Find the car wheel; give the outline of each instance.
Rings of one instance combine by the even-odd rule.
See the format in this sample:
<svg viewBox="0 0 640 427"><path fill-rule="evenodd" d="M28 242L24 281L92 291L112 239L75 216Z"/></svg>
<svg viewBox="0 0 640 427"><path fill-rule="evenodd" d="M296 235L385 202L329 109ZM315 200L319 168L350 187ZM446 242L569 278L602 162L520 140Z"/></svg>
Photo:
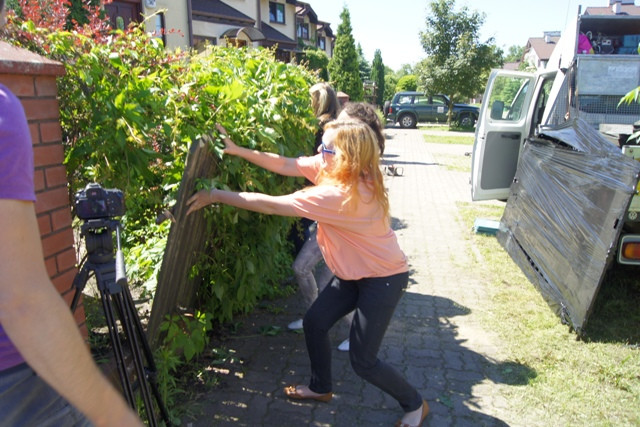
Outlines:
<svg viewBox="0 0 640 427"><path fill-rule="evenodd" d="M404 128L412 128L416 127L416 122L415 118L411 115L409 114L405 114L400 117L398 121L401 127Z"/></svg>
<svg viewBox="0 0 640 427"><path fill-rule="evenodd" d="M472 115L466 114L461 116L458 122L459 126L465 128L469 128L474 126L475 122L474 118Z"/></svg>

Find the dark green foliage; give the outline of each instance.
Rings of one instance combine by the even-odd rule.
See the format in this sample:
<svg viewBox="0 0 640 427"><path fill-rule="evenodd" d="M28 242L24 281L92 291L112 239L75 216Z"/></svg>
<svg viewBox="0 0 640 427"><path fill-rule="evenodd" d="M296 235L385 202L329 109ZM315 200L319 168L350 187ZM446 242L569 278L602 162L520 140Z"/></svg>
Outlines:
<svg viewBox="0 0 640 427"><path fill-rule="evenodd" d="M69 14L67 20L67 29L73 29L77 24L82 25L87 24L89 20L88 12L85 6L85 4L91 7L100 6L100 0L70 0L69 5ZM104 11L101 12L104 18Z"/></svg>
<svg viewBox="0 0 640 427"><path fill-rule="evenodd" d="M329 74L328 70L329 58L325 52L316 48L306 47L302 53L297 54L297 59L299 63L306 64L309 69L318 73L318 78L324 81L329 81Z"/></svg>
<svg viewBox="0 0 640 427"><path fill-rule="evenodd" d="M385 100L385 69L381 55L381 51L377 49L374 54L374 58L372 64L371 75L371 79L375 83L376 89L376 104L380 107L382 107Z"/></svg>
<svg viewBox="0 0 640 427"><path fill-rule="evenodd" d="M341 22L338 28L333 56L329 63L330 82L336 91L342 91L349 95L351 101L361 101L364 95L363 84L360 76L359 63L352 31L349 12L345 5L341 14Z"/></svg>
<svg viewBox="0 0 640 427"><path fill-rule="evenodd" d="M387 67L384 79L384 87L385 85L383 96L383 101L391 100L396 91L396 87L398 80L397 76L393 73L388 72L389 69Z"/></svg>
<svg viewBox="0 0 640 427"><path fill-rule="evenodd" d="M363 82L367 81L371 79L371 67L369 63L366 59L361 46L359 42L356 51L357 51L359 67L361 81Z"/></svg>

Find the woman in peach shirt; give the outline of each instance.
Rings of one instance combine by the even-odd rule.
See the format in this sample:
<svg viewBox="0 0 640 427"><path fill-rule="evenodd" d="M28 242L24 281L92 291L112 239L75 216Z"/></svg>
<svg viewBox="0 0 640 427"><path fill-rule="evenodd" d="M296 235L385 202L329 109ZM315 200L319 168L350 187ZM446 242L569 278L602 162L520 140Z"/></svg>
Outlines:
<svg viewBox="0 0 640 427"><path fill-rule="evenodd" d="M216 189L199 191L188 200L188 214L213 203L221 203L266 214L311 218L317 222L317 240L326 263L336 277L320 294L306 313L303 324L311 368L310 384L285 387L285 394L292 399L308 399L326 402L332 399L331 347L328 331L341 318L355 309L350 332L350 360L356 374L389 394L397 400L405 413L395 426L420 426L430 410L416 389L396 369L377 358L379 348L396 306L408 283L408 264L390 224L389 203L380 168L380 152L375 134L368 125L356 120L337 120L326 125L323 140L318 154L312 157L289 158L239 147L227 137L225 129L218 125L226 145L224 153L240 157L266 169L287 176L304 176L315 185L288 195L274 196L258 193L225 191Z"/></svg>

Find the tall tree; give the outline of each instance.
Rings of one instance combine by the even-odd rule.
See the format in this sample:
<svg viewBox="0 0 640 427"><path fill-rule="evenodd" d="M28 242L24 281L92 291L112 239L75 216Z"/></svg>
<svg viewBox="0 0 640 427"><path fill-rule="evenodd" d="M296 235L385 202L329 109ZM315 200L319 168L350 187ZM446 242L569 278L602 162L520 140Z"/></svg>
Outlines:
<svg viewBox="0 0 640 427"><path fill-rule="evenodd" d="M522 46L520 46L513 45L508 48L508 53L507 51L504 55L504 62L519 62L522 60L524 53L524 49L526 49Z"/></svg>
<svg viewBox="0 0 640 427"><path fill-rule="evenodd" d="M371 67L369 63L366 59L364 55L363 50L359 42L356 49L358 56L358 60L360 73L360 77L363 82L371 80Z"/></svg>
<svg viewBox="0 0 640 427"><path fill-rule="evenodd" d="M338 28L333 56L329 63L330 80L333 87L338 91L342 91L349 95L351 101L362 101L364 94L363 85L360 75L358 59L350 20L350 14L346 6L344 6L340 16L341 22Z"/></svg>
<svg viewBox="0 0 640 427"><path fill-rule="evenodd" d="M400 69L396 71L396 74L398 78L402 77L402 76L410 74L414 74L414 70L412 66L409 64L404 64L402 65L401 65Z"/></svg>
<svg viewBox="0 0 640 427"><path fill-rule="evenodd" d="M468 9L465 5L459 12L455 11L455 0L435 0L430 3L431 12L426 19L426 30L420 33L421 43L428 57L417 65L417 70L421 84L431 93L442 93L448 95L452 103L470 98L481 92L485 84L487 72L492 68L502 65L502 50L496 47L493 37L481 43L479 36L480 28L484 22L485 15ZM451 120L452 109L450 104L449 109L449 124Z"/></svg>
<svg viewBox="0 0 640 427"><path fill-rule="evenodd" d="M391 100L396 90L396 86L398 82L398 78L396 74L392 72L387 72L384 79L385 85L383 96L384 101Z"/></svg>
<svg viewBox="0 0 640 427"><path fill-rule="evenodd" d="M374 54L374 58L372 62L371 73L371 79L374 82L376 90L376 104L381 108L385 99L384 97L385 85L385 67L382 59L381 52L378 48Z"/></svg>

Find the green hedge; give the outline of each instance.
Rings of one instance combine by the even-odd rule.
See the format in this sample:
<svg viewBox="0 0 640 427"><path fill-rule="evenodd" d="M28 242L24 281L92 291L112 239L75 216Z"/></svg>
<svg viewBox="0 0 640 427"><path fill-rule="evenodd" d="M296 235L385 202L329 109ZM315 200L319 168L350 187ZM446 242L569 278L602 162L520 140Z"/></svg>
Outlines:
<svg viewBox="0 0 640 427"><path fill-rule="evenodd" d="M224 125L235 142L240 145L292 156L311 154L314 123L307 90L317 77L303 67L276 61L271 50L210 47L205 53L165 52L161 42L137 28L124 32L116 32L103 43L75 32L50 32L25 24L18 28L14 26L13 38L9 32L8 40L64 63L67 73L59 79L59 97L67 166L72 194L90 182L98 182L107 188L120 188L125 194L127 212L124 220L123 242L129 278L153 290L170 225L168 221L160 225L155 224L156 215L163 207L173 206L190 143L213 130L216 122ZM229 207L210 209L209 242L201 262L191 272L202 276L204 285L199 294L199 309L213 314L213 320L228 321L237 313L249 311L260 298L278 290L279 285L290 272L291 252L287 238L292 222L291 218L271 217ZM238 158L221 158L222 143L216 139L215 153L220 159L218 174L200 185L283 195L301 187L302 181L273 175Z"/></svg>

